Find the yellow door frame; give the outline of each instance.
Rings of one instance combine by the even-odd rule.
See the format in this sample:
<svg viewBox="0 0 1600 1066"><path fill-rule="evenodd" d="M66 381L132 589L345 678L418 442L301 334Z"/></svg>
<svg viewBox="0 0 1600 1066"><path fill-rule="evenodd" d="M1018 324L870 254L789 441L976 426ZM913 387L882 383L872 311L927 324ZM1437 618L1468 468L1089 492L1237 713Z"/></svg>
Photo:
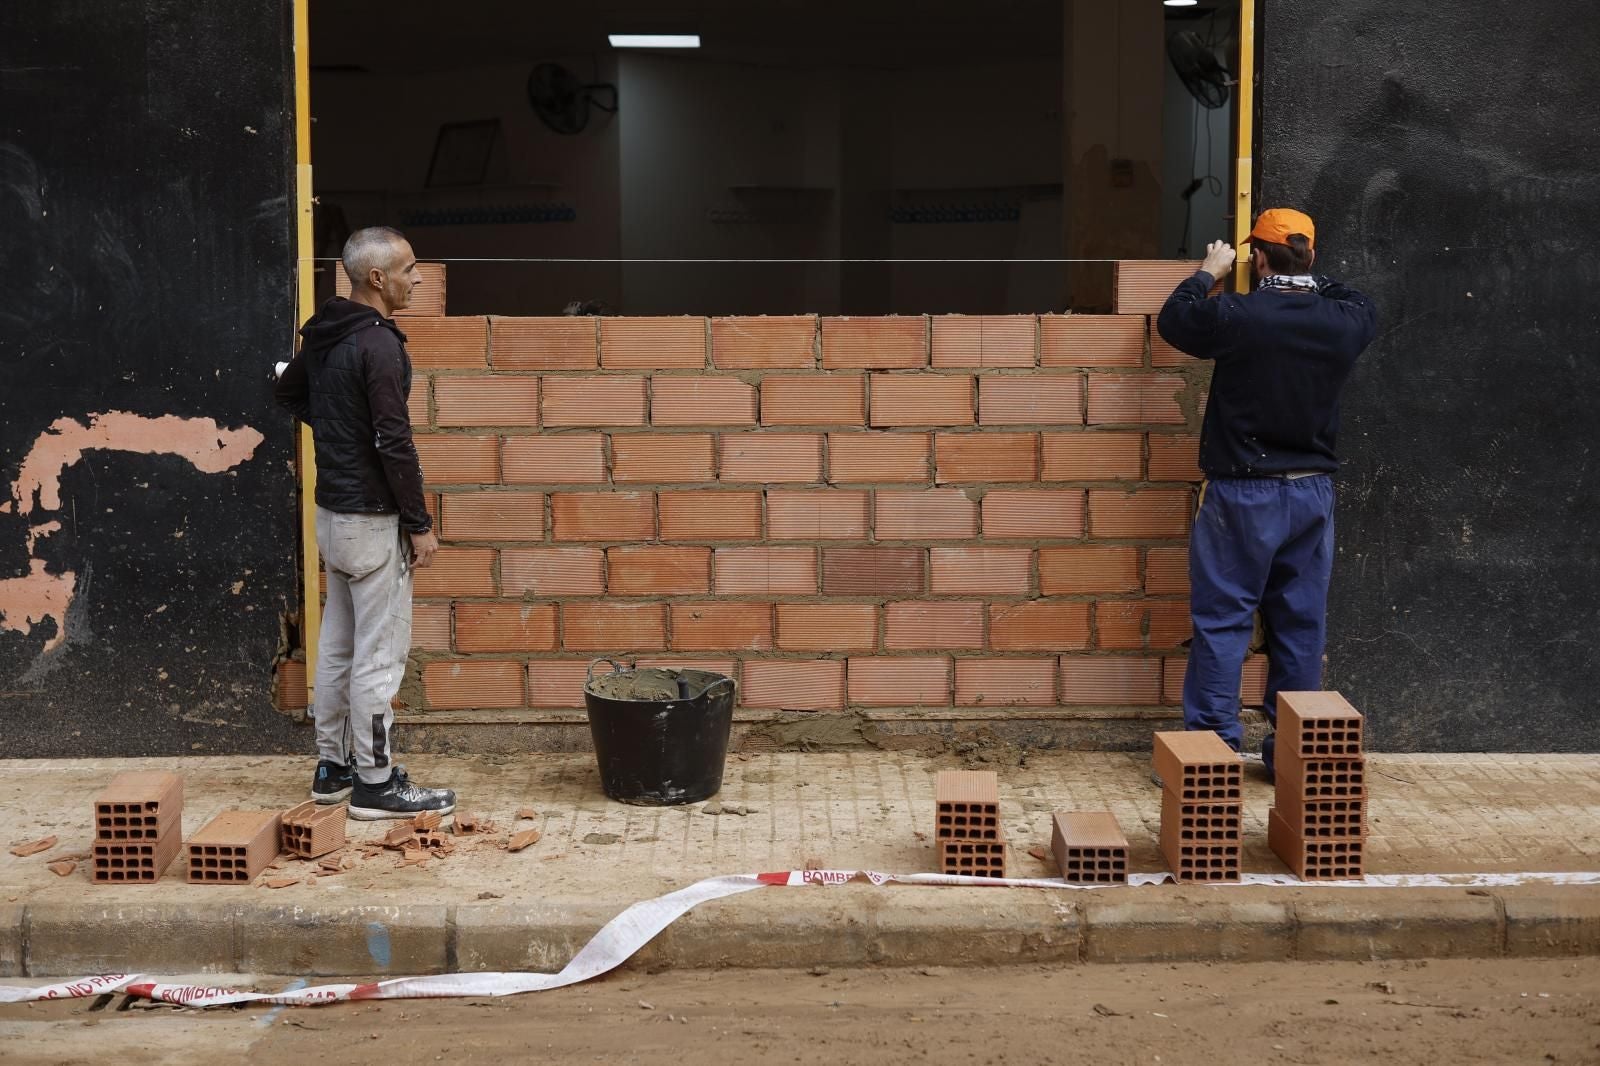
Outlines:
<svg viewBox="0 0 1600 1066"><path fill-rule="evenodd" d="M1236 191L1234 237L1237 261L1234 273L1236 292L1247 292L1250 284L1249 267L1245 244L1252 226L1254 213L1252 200L1256 30L1256 0L1239 0L1239 37L1238 90L1235 103L1237 140L1235 186Z"/></svg>
<svg viewBox="0 0 1600 1066"><path fill-rule="evenodd" d="M296 141L296 326L308 319L315 312L315 257L313 213L309 63L309 0L292 0ZM307 708L313 707L321 607L314 499L316 479L314 444L310 428L302 424L298 428L300 488L302 607L300 632L306 660Z"/></svg>

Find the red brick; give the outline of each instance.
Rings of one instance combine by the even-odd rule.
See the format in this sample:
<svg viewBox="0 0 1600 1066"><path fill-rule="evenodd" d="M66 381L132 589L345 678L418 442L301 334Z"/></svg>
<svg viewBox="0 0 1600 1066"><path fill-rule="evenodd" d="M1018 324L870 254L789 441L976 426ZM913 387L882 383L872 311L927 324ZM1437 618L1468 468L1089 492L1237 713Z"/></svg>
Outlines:
<svg viewBox="0 0 1600 1066"><path fill-rule="evenodd" d="M671 605L671 648L676 651L699 650L770 651L773 647L773 613L771 604L707 603Z"/></svg>
<svg viewBox="0 0 1600 1066"><path fill-rule="evenodd" d="M1142 455L1143 435L1135 432L1100 431L1046 432L1041 436L1042 479L1047 481L1138 480L1142 477Z"/></svg>
<svg viewBox="0 0 1600 1066"><path fill-rule="evenodd" d="M957 659L955 667L955 704L965 706L1048 706L1056 703L1055 684L1058 661L1054 658L1038 659Z"/></svg>
<svg viewBox="0 0 1600 1066"><path fill-rule="evenodd" d="M1241 702L1243 706L1252 707L1264 706L1269 662L1265 655L1256 654L1247 657L1241 672Z"/></svg>
<svg viewBox="0 0 1600 1066"><path fill-rule="evenodd" d="M579 708L585 706L584 689L590 660L538 660L528 663L528 698L530 706L541 708Z"/></svg>
<svg viewBox="0 0 1600 1066"><path fill-rule="evenodd" d="M879 490L875 495L875 538L882 541L964 538L976 537L978 531L978 504L960 489L928 489L911 491Z"/></svg>
<svg viewBox="0 0 1600 1066"><path fill-rule="evenodd" d="M423 373L415 376L407 399L408 419L414 430L426 430L432 427L430 411L430 396L431 378Z"/></svg>
<svg viewBox="0 0 1600 1066"><path fill-rule="evenodd" d="M1039 471L1039 435L1035 433L1006 433L985 432L981 433L935 433L935 457L936 479L939 483L962 482L1012 482L1037 480Z"/></svg>
<svg viewBox="0 0 1600 1066"><path fill-rule="evenodd" d="M1161 702L1165 705L1181 705L1184 674L1186 669L1187 659L1182 657L1169 657L1162 660Z"/></svg>
<svg viewBox="0 0 1600 1066"><path fill-rule="evenodd" d="M866 491L826 490L772 490L766 493L769 540L837 540L866 539L868 526L868 501Z"/></svg>
<svg viewBox="0 0 1600 1066"><path fill-rule="evenodd" d="M1026 595L1030 590L1032 575L1032 550L1028 548L986 547L935 548L930 548L931 590L934 595L969 594L995 596Z"/></svg>
<svg viewBox="0 0 1600 1066"><path fill-rule="evenodd" d="M852 657L848 661L848 695L850 704L869 706L948 706L951 698L951 661L947 658Z"/></svg>
<svg viewBox="0 0 1600 1066"><path fill-rule="evenodd" d="M543 425L547 428L613 426L644 426L647 421L646 379L638 376L547 377L543 382Z"/></svg>
<svg viewBox="0 0 1600 1066"><path fill-rule="evenodd" d="M818 482L822 480L822 436L816 434L767 433L723 433L720 438L721 458L720 477L723 482L743 483Z"/></svg>
<svg viewBox="0 0 1600 1066"><path fill-rule="evenodd" d="M609 548L606 552L607 576L607 591L612 595L663 595L708 593L710 588L710 570L711 550L707 548L685 548L630 545Z"/></svg>
<svg viewBox="0 0 1600 1066"><path fill-rule="evenodd" d="M1140 588L1138 548L1094 545L1041 548L1039 554L1040 593L1047 596L1108 592L1136 591Z"/></svg>
<svg viewBox="0 0 1600 1066"><path fill-rule="evenodd" d="M657 604L566 603L562 607L563 644L568 651L600 651L665 650L665 606Z"/></svg>
<svg viewBox="0 0 1600 1066"><path fill-rule="evenodd" d="M816 551L811 548L740 547L715 549L713 590L719 595L815 595L818 581Z"/></svg>
<svg viewBox="0 0 1600 1066"><path fill-rule="evenodd" d="M607 479L603 434L585 432L530 436L511 436L503 439L501 462L504 481L509 484L604 484Z"/></svg>
<svg viewBox="0 0 1600 1066"><path fill-rule="evenodd" d="M1096 630L1099 648L1116 650L1157 649L1176 647L1191 636L1189 605L1184 601L1142 600L1138 601L1101 601L1096 604Z"/></svg>
<svg viewBox="0 0 1600 1066"><path fill-rule="evenodd" d="M1035 489L998 489L987 491L982 500L982 533L985 538L1064 539L1081 537L1084 530L1085 499L1083 490Z"/></svg>
<svg viewBox="0 0 1600 1066"><path fill-rule="evenodd" d="M973 602L917 601L913 602L892 602L885 605L885 627L884 648L889 651L927 649L973 649L983 647L984 605Z"/></svg>
<svg viewBox="0 0 1600 1066"><path fill-rule="evenodd" d="M1148 549L1146 555L1145 592L1154 595L1187 595L1189 591L1188 566L1188 547L1161 547Z"/></svg>
<svg viewBox="0 0 1600 1066"><path fill-rule="evenodd" d="M499 478L499 440L494 437L473 436L415 435L414 439L425 481L429 485L496 483Z"/></svg>
<svg viewBox="0 0 1600 1066"><path fill-rule="evenodd" d="M462 492L442 494L441 536L450 541L539 541L544 537L544 497L538 492Z"/></svg>
<svg viewBox="0 0 1600 1066"><path fill-rule="evenodd" d="M871 381L870 424L875 427L891 426L950 426L975 424L971 376L942 374L874 374Z"/></svg>
<svg viewBox="0 0 1600 1066"><path fill-rule="evenodd" d="M499 375L495 376L450 376L437 378L434 384L437 424L442 427L513 426L537 427L539 408L539 380L533 377Z"/></svg>
<svg viewBox="0 0 1600 1066"><path fill-rule="evenodd" d="M842 651L873 650L878 643L878 608L872 604L779 604L776 608L777 647L785 651Z"/></svg>
<svg viewBox="0 0 1600 1066"><path fill-rule="evenodd" d="M1030 315L998 316L972 316L950 315L934 317L931 322L931 362L934 367L989 367L1030 368L1036 365L1036 319Z"/></svg>
<svg viewBox="0 0 1600 1066"><path fill-rule="evenodd" d="M1191 435L1178 435L1151 433L1149 437L1149 464L1148 481L1187 481L1196 482L1204 479L1198 460L1199 437Z"/></svg>
<svg viewBox="0 0 1600 1066"><path fill-rule="evenodd" d="M979 377L979 423L985 426L1008 425L1061 424L1082 425L1084 420L1083 383L1079 375L986 376Z"/></svg>
<svg viewBox="0 0 1600 1066"><path fill-rule="evenodd" d="M445 315L447 265L443 263L418 261L416 270L417 280L412 292L409 307L395 311L395 317L402 320L401 325L406 331L410 330L410 319L414 317L439 317ZM348 277L342 269L334 269L335 294L342 298L350 297L351 287Z"/></svg>
<svg viewBox="0 0 1600 1066"><path fill-rule="evenodd" d="M823 366L827 369L853 368L910 369L926 366L928 361L928 323L923 317L822 318L820 331Z"/></svg>
<svg viewBox="0 0 1600 1066"><path fill-rule="evenodd" d="M1149 489L1140 491L1126 492L1119 490L1092 490L1088 493L1090 535L1101 538L1157 538L1186 536L1189 529L1190 511L1193 494L1190 490Z"/></svg>
<svg viewBox="0 0 1600 1066"><path fill-rule="evenodd" d="M866 379L862 374L809 375L768 375L761 382L761 423L768 425L863 425L866 417Z"/></svg>
<svg viewBox="0 0 1600 1066"><path fill-rule="evenodd" d="M451 646L451 608L449 604L432 604L418 603L412 607L412 648L430 651L448 651Z"/></svg>
<svg viewBox="0 0 1600 1066"><path fill-rule="evenodd" d="M598 595L604 592L604 552L601 548L578 547L510 549L501 552L501 580L504 595L508 597L545 597Z"/></svg>
<svg viewBox="0 0 1600 1066"><path fill-rule="evenodd" d="M1177 396L1193 387L1187 379L1175 374L1090 375L1087 388L1087 423L1091 425L1102 424L1184 424L1186 420L1183 408L1178 401Z"/></svg>
<svg viewBox="0 0 1600 1066"><path fill-rule="evenodd" d="M720 369L810 368L816 365L816 340L817 320L815 316L775 316L714 318L711 327L711 352L713 363Z"/></svg>
<svg viewBox="0 0 1600 1066"><path fill-rule="evenodd" d="M535 652L552 651L557 648L557 609L554 604L534 605L502 604L458 604L455 608L455 647L462 653L487 652Z"/></svg>
<svg viewBox="0 0 1600 1066"><path fill-rule="evenodd" d="M734 378L655 376L651 383L651 422L657 426L752 426L756 424L757 393L754 386Z"/></svg>
<svg viewBox="0 0 1600 1066"><path fill-rule="evenodd" d="M592 370L598 366L597 324L595 318L566 316L552 317L494 317L490 319L490 363L498 370Z"/></svg>
<svg viewBox="0 0 1600 1066"><path fill-rule="evenodd" d="M1119 315L1157 315L1178 284L1192 276L1201 265L1199 261L1177 260L1130 260L1115 263L1114 300L1115 311ZM1220 290L1220 284L1212 287L1212 294Z"/></svg>
<svg viewBox="0 0 1600 1066"><path fill-rule="evenodd" d="M832 596L875 596L922 593L925 589L927 564L926 548L830 548L823 551L822 594Z"/></svg>
<svg viewBox="0 0 1600 1066"><path fill-rule="evenodd" d="M700 369L706 366L706 321L697 317L648 317L630 318L606 317L601 319L600 356L601 366L608 369Z"/></svg>
<svg viewBox="0 0 1600 1066"><path fill-rule="evenodd" d="M558 493L551 496L552 522L552 538L557 541L596 541L617 542L655 539L654 499L648 491L623 493Z"/></svg>
<svg viewBox="0 0 1600 1066"><path fill-rule="evenodd" d="M407 349L414 369L483 369L487 364L488 340L487 319L481 315L408 319L403 325Z"/></svg>
<svg viewBox="0 0 1600 1066"><path fill-rule="evenodd" d="M756 540L761 538L762 513L762 496L760 492L701 489L687 491L658 493L661 540Z"/></svg>
<svg viewBox="0 0 1600 1066"><path fill-rule="evenodd" d="M870 433L828 433L828 480L833 483L887 483L926 482L930 480L932 437L927 433Z"/></svg>
<svg viewBox="0 0 1600 1066"><path fill-rule="evenodd" d="M1035 601L1023 604L990 606L990 647L997 651L1052 651L1087 648L1089 640L1089 603Z"/></svg>
<svg viewBox="0 0 1600 1066"><path fill-rule="evenodd" d="M413 573L413 593L419 597L492 596L496 594L494 575L495 550L490 548L457 548L445 547L438 550L429 566L415 569Z"/></svg>
<svg viewBox="0 0 1600 1066"><path fill-rule="evenodd" d="M1138 367L1144 365L1145 321L1142 317L1110 315L1047 315L1040 318L1041 337L1040 344L1041 365L1047 367L1066 366L1089 367Z"/></svg>
<svg viewBox="0 0 1600 1066"><path fill-rule="evenodd" d="M741 704L745 706L793 710L822 711L843 709L845 701L845 662L841 660L752 660L744 662L742 673Z"/></svg>
<svg viewBox="0 0 1600 1066"><path fill-rule="evenodd" d="M644 434L611 434L612 476L616 483L701 482L715 480L715 448L712 434Z"/></svg>
<svg viewBox="0 0 1600 1066"><path fill-rule="evenodd" d="M1062 656L1061 661L1061 703L1078 705L1154 705L1160 702L1162 662L1155 658L1119 656Z"/></svg>
<svg viewBox="0 0 1600 1066"><path fill-rule="evenodd" d="M1180 351L1165 341L1160 335L1154 318L1150 318L1148 332L1152 367L1176 367L1196 364L1198 360Z"/></svg>
<svg viewBox="0 0 1600 1066"><path fill-rule="evenodd" d="M525 702L524 673L521 662L473 661L446 661L430 663L423 667L423 687L429 706L436 709L496 709L521 707Z"/></svg>

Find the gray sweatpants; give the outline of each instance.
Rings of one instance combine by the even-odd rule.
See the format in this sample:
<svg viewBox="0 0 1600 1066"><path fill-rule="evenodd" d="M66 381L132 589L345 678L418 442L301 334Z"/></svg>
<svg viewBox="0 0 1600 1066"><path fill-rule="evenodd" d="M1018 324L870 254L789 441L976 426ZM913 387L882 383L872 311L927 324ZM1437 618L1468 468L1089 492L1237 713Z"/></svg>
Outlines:
<svg viewBox="0 0 1600 1066"><path fill-rule="evenodd" d="M391 703L402 682L411 636L412 578L410 538L400 530L398 515L343 514L316 508L317 541L327 575L327 597L322 616L315 681L314 716L319 759L344 765L353 761L361 781L371 784L388 780L393 754L390 742L394 714Z"/></svg>

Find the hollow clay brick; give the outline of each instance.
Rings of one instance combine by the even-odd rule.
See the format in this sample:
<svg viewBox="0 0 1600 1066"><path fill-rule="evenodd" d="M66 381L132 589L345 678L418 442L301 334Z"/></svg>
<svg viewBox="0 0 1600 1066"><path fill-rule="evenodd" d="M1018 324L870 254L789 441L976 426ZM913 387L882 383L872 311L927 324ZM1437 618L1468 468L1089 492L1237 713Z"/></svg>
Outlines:
<svg viewBox="0 0 1600 1066"><path fill-rule="evenodd" d="M1072 539L1080 537L1084 531L1085 497L1083 490L1029 489L993 489L984 494L981 506L982 533L985 538Z"/></svg>
<svg viewBox="0 0 1600 1066"><path fill-rule="evenodd" d="M1201 265L1199 261L1177 260L1133 260L1116 262L1114 272L1114 308L1117 315L1157 315L1178 284L1193 275ZM1129 319L1142 327L1142 319ZM1213 293L1220 291L1220 283L1212 288Z"/></svg>
<svg viewBox="0 0 1600 1066"><path fill-rule="evenodd" d="M1277 795L1274 808L1292 831L1308 838L1357 838L1366 836L1368 831L1368 800L1364 797L1337 799L1306 799L1295 791L1287 789Z"/></svg>
<svg viewBox="0 0 1600 1066"><path fill-rule="evenodd" d="M496 376L442 376L435 382L434 393L437 424L442 427L536 427L539 414L539 382L535 377L500 375Z"/></svg>
<svg viewBox="0 0 1600 1066"><path fill-rule="evenodd" d="M935 547L930 549L931 591L936 595L1022 596L1030 589L1033 552L1028 547Z"/></svg>
<svg viewBox="0 0 1600 1066"><path fill-rule="evenodd" d="M758 491L728 491L708 489L696 489L683 491L668 491L657 494L661 540L757 540L761 538L762 515L762 494Z"/></svg>
<svg viewBox="0 0 1600 1066"><path fill-rule="evenodd" d="M322 805L308 799L283 813L281 827L281 845L284 852L303 858L316 858L336 850L345 844L346 836L346 808L341 804Z"/></svg>
<svg viewBox="0 0 1600 1066"><path fill-rule="evenodd" d="M959 706L984 707L1015 706L1051 706L1057 704L1056 685L1057 660L1053 658L1026 659L1020 658L991 659L963 658L956 660L955 704Z"/></svg>
<svg viewBox="0 0 1600 1066"><path fill-rule="evenodd" d="M1198 464L1198 437L1186 434L1171 434L1150 432L1148 436L1149 462L1147 479L1152 482L1171 481L1183 481L1196 482L1202 480L1204 475Z"/></svg>
<svg viewBox="0 0 1600 1066"><path fill-rule="evenodd" d="M1038 433L979 432L975 433L935 433L935 478L938 483L966 482L1032 482L1039 478L1039 437Z"/></svg>
<svg viewBox="0 0 1600 1066"><path fill-rule="evenodd" d="M944 770L936 774L934 787L936 815L935 832L939 840L1000 841L1002 837L999 816L999 799L997 775L991 771Z"/></svg>
<svg viewBox="0 0 1600 1066"><path fill-rule="evenodd" d="M767 425L864 425L866 418L866 379L862 374L807 375L767 375L761 383L760 392L761 423Z"/></svg>
<svg viewBox="0 0 1600 1066"><path fill-rule="evenodd" d="M1088 492L1089 527L1091 535L1098 538L1138 539L1161 538L1180 538L1188 534L1193 494L1189 489L1150 489L1128 492L1111 489L1102 490L1094 489Z"/></svg>
<svg viewBox="0 0 1600 1066"><path fill-rule="evenodd" d="M718 595L815 595L818 585L817 550L809 547L753 547L715 548L713 559L713 592Z"/></svg>
<svg viewBox="0 0 1600 1066"><path fill-rule="evenodd" d="M651 382L651 422L657 426L753 426L756 422L757 394L754 386L738 379L726 377L667 377L657 376Z"/></svg>
<svg viewBox="0 0 1600 1066"><path fill-rule="evenodd" d="M776 644L783 651L870 651L876 647L878 635L878 606L874 604L778 604L776 608Z"/></svg>
<svg viewBox="0 0 1600 1066"><path fill-rule="evenodd" d="M821 482L823 466L823 437L818 434L746 432L742 433L725 433L720 436L720 481L731 483L764 483L781 482L794 483Z"/></svg>
<svg viewBox="0 0 1600 1066"><path fill-rule="evenodd" d="M822 551L822 591L827 596L873 596L920 593L924 591L927 575L927 550L922 548L833 548Z"/></svg>
<svg viewBox="0 0 1600 1066"><path fill-rule="evenodd" d="M598 365L597 325L593 318L568 316L536 317L510 317L490 316L490 362L496 370L594 370Z"/></svg>
<svg viewBox="0 0 1600 1066"><path fill-rule="evenodd" d="M945 874L990 878L1004 878L1006 874L1006 845L1003 839L990 840L968 839L940 839L939 844L941 872Z"/></svg>
<svg viewBox="0 0 1600 1066"><path fill-rule="evenodd" d="M979 378L979 423L984 426L1054 424L1083 425L1083 385L1080 375L1026 375L1022 376L985 376Z"/></svg>
<svg viewBox="0 0 1600 1066"><path fill-rule="evenodd" d="M1224 844L1240 844L1242 839L1242 803L1238 801L1219 803L1198 803L1181 801L1171 789L1162 789L1162 833L1164 839L1169 836L1179 843Z"/></svg>
<svg viewBox="0 0 1600 1066"><path fill-rule="evenodd" d="M931 363L938 368L985 367L1031 368L1036 364L1036 320L1033 315L981 316L946 315L931 319Z"/></svg>
<svg viewBox="0 0 1600 1066"><path fill-rule="evenodd" d="M1043 432L1041 442L1042 476L1045 481L1124 481L1141 479L1143 434L1129 431L1086 430L1081 432Z"/></svg>
<svg viewBox="0 0 1600 1066"><path fill-rule="evenodd" d="M929 374L910 375L874 374L870 384L869 421L872 426L944 426L971 425L975 423L975 402L972 378L966 375Z"/></svg>
<svg viewBox="0 0 1600 1066"><path fill-rule="evenodd" d="M1283 750L1276 753L1276 790L1279 797L1295 793L1306 800L1363 798L1367 794L1364 757L1304 759L1292 750Z"/></svg>
<svg viewBox="0 0 1600 1066"><path fill-rule="evenodd" d="M711 323L711 354L714 365L720 369L811 368L816 364L817 317L807 316L716 317Z"/></svg>
<svg viewBox="0 0 1600 1066"><path fill-rule="evenodd" d="M947 706L950 701L950 680L951 660L943 657L850 657L847 667L847 690L850 703L866 706Z"/></svg>
<svg viewBox="0 0 1600 1066"><path fill-rule="evenodd" d="M611 434L612 476L615 483L641 483L702 482L714 480L716 473L715 441L712 434L690 433L657 434L652 433Z"/></svg>
<svg viewBox="0 0 1600 1066"><path fill-rule="evenodd" d="M1050 367L1074 366L1085 367L1139 367L1144 362L1144 319L1130 316L1106 315L1047 315L1040 318L1040 365Z"/></svg>
<svg viewBox="0 0 1600 1066"><path fill-rule="evenodd" d="M1272 850L1296 876L1305 881L1360 879L1364 877L1365 840L1358 838L1337 839L1309 838L1295 832L1273 807L1268 813L1269 830L1268 841Z"/></svg>
<svg viewBox="0 0 1600 1066"><path fill-rule="evenodd" d="M158 882L182 847L181 829L174 827L159 838L145 841L96 840L91 847L91 879L93 883L150 884Z"/></svg>
<svg viewBox="0 0 1600 1066"><path fill-rule="evenodd" d="M155 841L180 828L184 797L184 783L181 775L160 771L128 771L116 774L93 800L95 840L116 842Z"/></svg>
<svg viewBox="0 0 1600 1066"><path fill-rule="evenodd" d="M1305 759L1347 758L1363 756L1364 717L1339 693L1331 691L1277 693L1277 745L1280 750L1291 751Z"/></svg>
<svg viewBox="0 0 1600 1066"><path fill-rule="evenodd" d="M1175 374L1141 374L1137 375L1091 375L1087 385L1086 421L1090 425L1113 424L1164 424L1183 425L1187 420L1178 397L1191 387L1188 378Z"/></svg>
<svg viewBox="0 0 1600 1066"><path fill-rule="evenodd" d="M926 482L931 480L932 435L928 433L901 433L863 432L863 433L828 433L828 482L833 483L903 483Z"/></svg>
<svg viewBox="0 0 1600 1066"><path fill-rule="evenodd" d="M1128 843L1113 814L1109 812L1080 812L1076 813L1054 813L1052 851L1062 879L1070 883L1084 884L1101 883L1126 883L1128 874Z"/></svg>
<svg viewBox="0 0 1600 1066"><path fill-rule="evenodd" d="M222 812L190 837L185 846L185 869L187 882L195 884L249 884L279 855L282 817L279 811L234 811Z"/></svg>
<svg viewBox="0 0 1600 1066"><path fill-rule="evenodd" d="M1164 833L1162 840L1162 851L1170 869L1179 883L1231 882L1241 880L1242 848L1240 844L1170 843Z"/></svg>
<svg viewBox="0 0 1600 1066"><path fill-rule="evenodd" d="M991 649L997 651L1046 651L1079 650L1087 648L1090 636L1089 604L1077 602L1041 601L1024 603L990 605L989 640Z"/></svg>
<svg viewBox="0 0 1600 1066"><path fill-rule="evenodd" d="M962 490L952 488L907 490L878 490L875 500L874 525L876 538L881 541L948 539L964 539L976 537L979 527L979 505Z"/></svg>
<svg viewBox="0 0 1600 1066"><path fill-rule="evenodd" d="M853 368L908 369L926 366L929 359L928 320L918 317L829 317L821 319L820 332L823 366L828 369Z"/></svg>
<svg viewBox="0 0 1600 1066"><path fill-rule="evenodd" d="M487 364L488 342L487 318L479 316L444 317L421 317L405 324L406 348L414 368L421 370L440 368L461 369L483 369Z"/></svg>
<svg viewBox="0 0 1600 1066"><path fill-rule="evenodd" d="M543 380L543 425L547 427L642 426L647 420L646 378L638 376L595 376L591 377L548 377Z"/></svg>
<svg viewBox="0 0 1600 1066"><path fill-rule="evenodd" d="M1168 731L1155 733L1153 740L1153 767L1166 789L1175 793L1182 802L1238 803L1242 795L1242 760L1214 731Z"/></svg>
<svg viewBox="0 0 1600 1066"><path fill-rule="evenodd" d="M601 317L600 359L602 368L643 369L699 369L705 367L707 350L706 320L698 317L616 317Z"/></svg>
<svg viewBox="0 0 1600 1066"><path fill-rule="evenodd" d="M606 550L608 592L616 596L696 594L707 594L710 590L711 549L702 547L669 547L645 544L613 546Z"/></svg>
<svg viewBox="0 0 1600 1066"><path fill-rule="evenodd" d="M508 484L602 484L606 483L605 436L600 433L579 432L550 435L504 437L502 448L502 480Z"/></svg>
<svg viewBox="0 0 1600 1066"><path fill-rule="evenodd" d="M775 490L766 492L768 536L772 540L857 540L866 538L868 526L868 497L865 491L829 489Z"/></svg>

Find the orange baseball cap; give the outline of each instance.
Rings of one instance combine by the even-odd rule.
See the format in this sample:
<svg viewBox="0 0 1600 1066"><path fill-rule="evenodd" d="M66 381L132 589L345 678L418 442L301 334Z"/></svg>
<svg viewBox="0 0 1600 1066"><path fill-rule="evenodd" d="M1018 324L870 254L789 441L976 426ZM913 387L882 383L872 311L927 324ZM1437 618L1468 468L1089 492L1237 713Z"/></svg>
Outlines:
<svg viewBox="0 0 1600 1066"><path fill-rule="evenodd" d="M1300 234L1306 236L1310 247L1315 248L1315 224L1309 216L1297 210L1286 208L1274 208L1263 211L1258 217L1250 235L1250 239L1279 244L1287 244L1290 234Z"/></svg>

